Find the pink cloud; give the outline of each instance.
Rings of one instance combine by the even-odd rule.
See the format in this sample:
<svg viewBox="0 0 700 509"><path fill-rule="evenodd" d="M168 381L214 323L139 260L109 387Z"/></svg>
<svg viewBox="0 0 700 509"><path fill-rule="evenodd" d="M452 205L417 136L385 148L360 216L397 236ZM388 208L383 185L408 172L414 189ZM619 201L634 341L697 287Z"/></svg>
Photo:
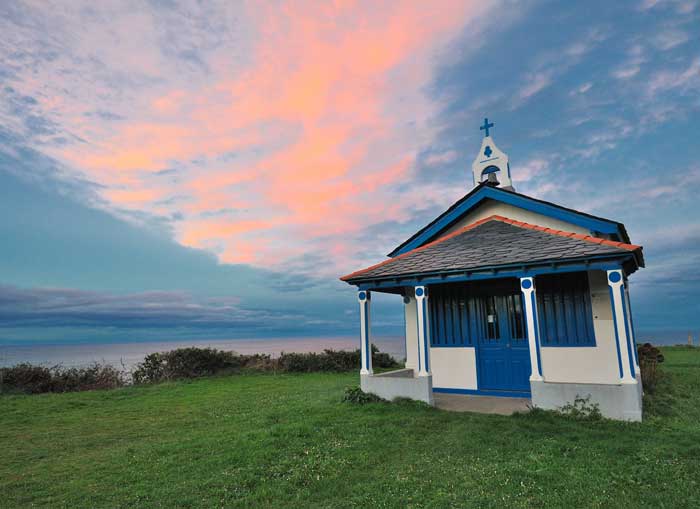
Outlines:
<svg viewBox="0 0 700 509"><path fill-rule="evenodd" d="M184 217L175 227L178 242L215 251L223 262L274 265L312 249L348 263L355 237L369 225L382 221L406 219L415 204L394 190L394 185L408 179L421 144L432 139L431 119L438 107L422 92L432 77L435 57L446 44L495 6L479 2L445 0L427 3L411 2L250 3L238 15L247 29L235 34L241 46L216 46L200 52L209 72L188 70L165 54L157 36L160 28L155 17L114 13L113 29L123 48L89 25L72 51L94 56L115 69L153 78L139 86L117 91L93 75L96 85L85 90L84 98L67 98L44 90L45 104L66 129L86 141L53 149L52 155L106 187L103 196L114 205L159 214L181 213ZM87 108L114 110L124 119L108 123L82 115ZM236 208L236 216L213 219L209 212ZM456 154L448 153L433 157L434 163L454 161ZM178 168L175 177L159 176L162 169ZM206 34L191 35L192 44L201 44ZM169 206L166 198L176 196L185 198ZM220 16L233 16L225 8ZM56 90L71 86L64 82Z"/></svg>

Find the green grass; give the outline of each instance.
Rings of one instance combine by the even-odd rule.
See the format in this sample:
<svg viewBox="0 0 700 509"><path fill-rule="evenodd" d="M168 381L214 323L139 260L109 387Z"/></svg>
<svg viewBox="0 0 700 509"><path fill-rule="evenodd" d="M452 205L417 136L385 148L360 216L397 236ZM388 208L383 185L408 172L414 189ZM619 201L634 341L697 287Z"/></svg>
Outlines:
<svg viewBox="0 0 700 509"><path fill-rule="evenodd" d="M344 387L357 383L357 374L245 375L99 392L0 397L0 507L48 506L53 507L378 507L700 507L700 349L667 348L664 367L666 375L657 395L646 402L645 422L636 424L606 421L578 422L543 412L512 417L451 413L412 403L355 405L340 403Z"/></svg>

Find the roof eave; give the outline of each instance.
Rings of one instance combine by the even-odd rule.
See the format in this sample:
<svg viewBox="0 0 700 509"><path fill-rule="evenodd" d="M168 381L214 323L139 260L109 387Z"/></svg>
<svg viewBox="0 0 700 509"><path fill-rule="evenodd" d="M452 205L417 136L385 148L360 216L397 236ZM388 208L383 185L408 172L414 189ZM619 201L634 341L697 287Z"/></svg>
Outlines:
<svg viewBox="0 0 700 509"><path fill-rule="evenodd" d="M510 277L514 274L531 275L535 273L565 272L567 268L576 267L580 270L593 270L599 268L607 263L611 265L625 265L625 272L629 275L636 271L639 267L643 267L638 257L641 252L630 252L611 255L603 255L565 259L519 262L508 264L457 269L434 271L375 277L361 277L340 279L353 286L390 282L394 282L398 286L402 286L402 282L418 280L431 280L432 284L457 280L456 276L467 276L462 279L485 279L489 276L494 278L501 277ZM441 281L432 281L436 279Z"/></svg>

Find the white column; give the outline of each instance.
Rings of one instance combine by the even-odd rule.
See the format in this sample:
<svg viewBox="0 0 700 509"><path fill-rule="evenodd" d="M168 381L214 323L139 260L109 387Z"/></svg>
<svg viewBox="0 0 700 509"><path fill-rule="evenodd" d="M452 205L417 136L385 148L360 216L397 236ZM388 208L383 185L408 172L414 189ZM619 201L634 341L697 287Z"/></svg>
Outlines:
<svg viewBox="0 0 700 509"><path fill-rule="evenodd" d="M371 349L370 328L370 308L371 296L369 291L358 291L358 299L360 307L361 337L361 366L360 375L370 375L373 373L372 366Z"/></svg>
<svg viewBox="0 0 700 509"><path fill-rule="evenodd" d="M628 329L632 348L632 354L634 362L635 370L636 375L641 373L638 361L637 354L637 349L636 338L633 323L629 293L628 283L626 280L624 287L625 294L625 298Z"/></svg>
<svg viewBox="0 0 700 509"><path fill-rule="evenodd" d="M607 270L607 276L610 293L613 319L613 324L615 332L618 361L619 374L621 383L636 383L635 374L634 357L632 350L631 341L627 319L623 274L620 269Z"/></svg>
<svg viewBox="0 0 700 509"><path fill-rule="evenodd" d="M533 277L521 277L520 282L521 290L523 294L523 299L526 322L529 349L531 364L531 370L530 381L543 381L542 371L540 363L539 323L537 310L535 285Z"/></svg>
<svg viewBox="0 0 700 509"><path fill-rule="evenodd" d="M418 376L431 376L430 363L430 356L429 352L430 346L428 323L428 300L427 289L423 286L415 286L415 293L417 312L418 344L419 353L418 358L419 369Z"/></svg>
<svg viewBox="0 0 700 509"><path fill-rule="evenodd" d="M411 369L417 374L419 370L418 365L418 352L419 354L418 341L417 312L416 301L412 289L406 289L404 298L405 330L406 362L406 368Z"/></svg>

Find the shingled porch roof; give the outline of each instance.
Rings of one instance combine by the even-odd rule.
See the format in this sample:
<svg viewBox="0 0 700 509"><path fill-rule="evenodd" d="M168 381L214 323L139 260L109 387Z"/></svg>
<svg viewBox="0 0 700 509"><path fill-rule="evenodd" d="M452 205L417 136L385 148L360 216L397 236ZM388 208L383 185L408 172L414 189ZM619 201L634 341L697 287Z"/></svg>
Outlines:
<svg viewBox="0 0 700 509"><path fill-rule="evenodd" d="M476 270L486 267L493 268L505 266L571 262L592 259L620 258L634 256L637 266L643 266L642 246L635 245L569 232L551 229L494 215L469 225L429 243L380 263L344 276L341 280L354 284L372 280Z"/></svg>

